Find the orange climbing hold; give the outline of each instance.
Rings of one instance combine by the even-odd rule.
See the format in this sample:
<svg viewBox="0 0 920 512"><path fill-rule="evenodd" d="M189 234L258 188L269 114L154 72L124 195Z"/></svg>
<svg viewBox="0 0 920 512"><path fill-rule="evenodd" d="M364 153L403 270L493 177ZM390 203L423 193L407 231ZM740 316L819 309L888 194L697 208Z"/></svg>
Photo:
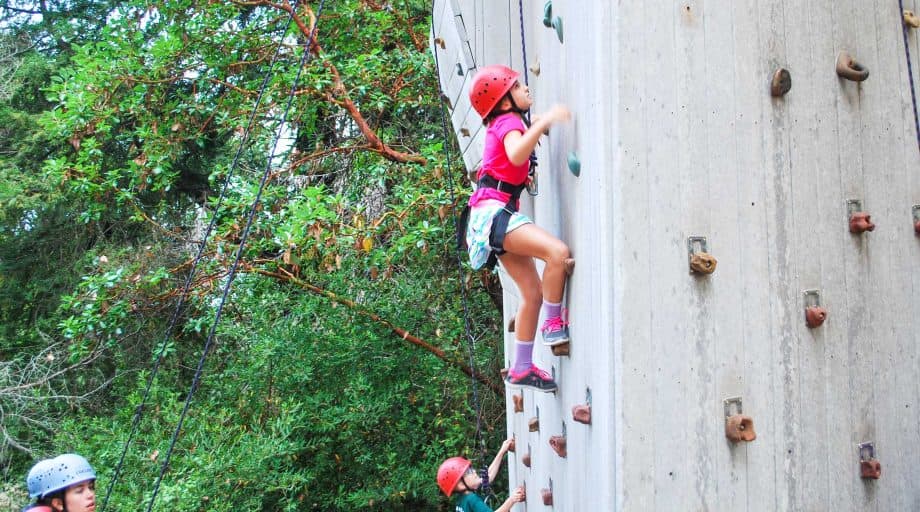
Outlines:
<svg viewBox="0 0 920 512"><path fill-rule="evenodd" d="M580 423L585 424L591 424L591 406L588 404L580 404L573 407L572 412L573 420Z"/></svg>
<svg viewBox="0 0 920 512"><path fill-rule="evenodd" d="M875 230L875 224L871 222L871 216L868 212L853 212L850 217L849 227L850 233L859 234L869 231L870 232Z"/></svg>
<svg viewBox="0 0 920 512"><path fill-rule="evenodd" d="M753 419L749 416L738 414L729 417L726 422L726 437L734 443L741 442L750 442L756 440L756 434L754 428Z"/></svg>
<svg viewBox="0 0 920 512"><path fill-rule="evenodd" d="M556 436L550 436L549 443L552 448L560 457L565 458L567 457L567 441L565 436L558 435Z"/></svg>

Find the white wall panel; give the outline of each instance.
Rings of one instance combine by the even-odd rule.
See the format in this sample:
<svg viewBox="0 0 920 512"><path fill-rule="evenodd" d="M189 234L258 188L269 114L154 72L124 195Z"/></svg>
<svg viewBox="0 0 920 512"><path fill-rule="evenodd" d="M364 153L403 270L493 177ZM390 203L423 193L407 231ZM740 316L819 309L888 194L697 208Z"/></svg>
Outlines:
<svg viewBox="0 0 920 512"><path fill-rule="evenodd" d="M561 390L553 396L524 391L525 411L515 415L509 402L508 426L519 444L509 469L512 485L527 484L528 502L515 510L815 510L920 510L920 487L910 470L920 459L920 272L920 242L911 227L911 206L920 202L920 163L897 3L880 0L739 0L729 3L702 0L595 3L555 0L552 13L564 19L565 43L542 24L542 3L524 2L528 62L523 62L518 1L446 0L443 17L459 9L477 63L541 68L528 76L537 114L558 101L569 106L576 120L569 126L556 126L539 147L540 195L523 207L538 223L567 242L579 262L566 290L573 338L570 357L554 357L538 343L535 360L556 372ZM479 165L483 132L460 92L452 118L459 139L467 166ZM724 438L723 399L739 395L759 434L753 444L733 445ZM687 269L687 236L705 236L720 265L712 276L692 276ZM859 84L837 78L833 64L839 51L848 50L871 70L870 79ZM853 235L848 230L846 199L861 198L879 227L872 233ZM878 482L860 479L856 444L873 440L884 471ZM817 330L805 327L803 289L817 288L830 316ZM769 97L769 79L779 66L791 71L793 87L784 98ZM592 389L593 425L572 422L571 406L584 402L586 388ZM549 448L548 437L561 433L565 421L570 455L562 460ZM503 275L506 325L518 306L513 284ZM909 37L915 81L920 79L920 42L913 31ZM583 164L580 178L567 171L566 156L575 150ZM556 507L543 507L539 494L552 478ZM539 409L541 432L527 432L527 422ZM462 92L470 77L442 77ZM530 446L533 464L526 469L519 460ZM450 32L442 20L434 19L435 31ZM513 350L513 335L506 333L506 350Z"/></svg>

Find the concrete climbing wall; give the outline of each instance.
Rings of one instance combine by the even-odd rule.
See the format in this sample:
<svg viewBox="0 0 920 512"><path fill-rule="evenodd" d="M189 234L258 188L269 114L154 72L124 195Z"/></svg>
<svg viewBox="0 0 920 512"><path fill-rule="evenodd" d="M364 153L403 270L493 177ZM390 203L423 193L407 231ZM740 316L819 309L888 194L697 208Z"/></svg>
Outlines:
<svg viewBox="0 0 920 512"><path fill-rule="evenodd" d="M780 0L601 2L553 1L551 14L563 21L564 43L543 23L544 3L523 2L528 67L536 114L558 101L567 104L576 118L570 126L555 128L540 147L540 195L524 206L537 222L570 244L578 264L567 294L573 340L569 357L556 357L538 346L538 363L555 371L561 390L553 396L523 392L524 411L516 414L508 392L508 426L518 440L518 452L509 459L513 485L527 483L527 504L516 510L871 510L920 510L920 481L913 470L920 461L920 242L912 227L912 206L920 203L920 163L898 2L890 0ZM481 127L465 96L474 67L499 62L524 70L518 2L501 0L436 0L433 33L444 40L445 49L433 43L465 163L472 170L481 156ZM757 440L734 445L725 439L724 399L741 396L744 413L753 417ZM688 238L704 236L719 265L711 276L688 273ZM841 50L847 50L871 72L861 84L838 78L833 65ZM849 199L858 199L877 225L874 232L853 235L848 228ZM872 442L883 473L879 480L860 479L858 443ZM819 328L805 326L803 290L815 289L829 316ZM792 90L780 99L769 96L770 77L780 66L791 71ZM585 402L589 389L594 414L591 426L572 422L571 407ZM569 454L561 459L547 441L565 429ZM915 82L920 82L917 33L908 33ZM513 282L505 278L507 323L517 306ZM570 174L565 162L572 151L581 160L581 176ZM543 506L540 491L552 481L554 507ZM539 415L540 431L529 432L528 421ZM916 0L905 0L905 9L920 8ZM521 463L529 447L532 466Z"/></svg>

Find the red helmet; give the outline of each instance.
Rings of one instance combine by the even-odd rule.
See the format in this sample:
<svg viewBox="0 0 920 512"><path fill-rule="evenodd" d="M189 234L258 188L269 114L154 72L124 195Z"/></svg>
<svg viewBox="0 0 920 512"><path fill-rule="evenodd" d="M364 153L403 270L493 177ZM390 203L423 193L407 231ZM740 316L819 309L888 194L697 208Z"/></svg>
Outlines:
<svg viewBox="0 0 920 512"><path fill-rule="evenodd" d="M437 478L437 483L440 488L449 498L457 484L471 465L470 461L462 457L453 457L444 461L438 469Z"/></svg>
<svg viewBox="0 0 920 512"><path fill-rule="evenodd" d="M483 68L477 72L473 79L469 95L472 106L482 118L486 117L495 107L506 93L510 91L520 74L505 65L491 65Z"/></svg>

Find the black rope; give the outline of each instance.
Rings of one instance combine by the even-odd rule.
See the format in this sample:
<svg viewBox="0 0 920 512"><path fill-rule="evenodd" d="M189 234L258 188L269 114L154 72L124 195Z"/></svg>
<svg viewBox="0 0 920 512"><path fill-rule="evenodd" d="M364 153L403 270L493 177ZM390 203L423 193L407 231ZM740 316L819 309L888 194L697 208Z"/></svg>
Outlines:
<svg viewBox="0 0 920 512"><path fill-rule="evenodd" d="M906 58L908 75L911 93L914 118L915 120L915 131L917 138L918 150L920 150L920 115L918 115L918 109L915 85L913 75L908 33L910 29L904 21L903 15L904 9L903 0L899 0L899 21L902 27Z"/></svg>
<svg viewBox="0 0 920 512"><path fill-rule="evenodd" d="M457 266L458 280L464 317L464 325L469 355L470 373L473 403L476 416L476 442L479 447L482 459L485 464L487 455L486 448L482 433L482 415L477 382L477 372L475 362L475 338L472 333L472 323L470 317L470 310L466 287L464 283L463 260L460 248L453 244L455 248L455 258ZM456 205L456 197L451 159L449 133L443 104L440 110L441 123L444 136L444 144L445 164L447 169L448 187L451 204ZM440 67L437 49L434 49L436 80L438 84L439 97L447 97L440 84ZM491 493L486 466L483 490ZM459 225L459 217L455 207L453 216L456 232ZM432 39L434 39L434 7L435 1L432 1ZM459 236L465 236L462 232Z"/></svg>
<svg viewBox="0 0 920 512"><path fill-rule="evenodd" d="M527 58L525 34L523 4L523 0L519 0L519 13L520 29L523 65L523 70L525 82L525 85L529 87L529 78L527 66ZM528 111L527 116L528 121L530 120Z"/></svg>
<svg viewBox="0 0 920 512"><path fill-rule="evenodd" d="M238 249L229 273L205 344L180 416L179 421L172 437L158 476L146 512L151 511L158 493L159 488L168 466L185 418L190 407L191 401L200 381L205 361L213 340L225 304L242 256L261 196L271 171L272 165L281 135L281 129L276 134L266 166L260 181L259 189L249 211L246 225L242 233ZM325 0L321 0L316 15L316 21L305 46L298 70L290 90L282 119L281 126L285 123L293 101L304 67L308 61Z"/></svg>
<svg viewBox="0 0 920 512"><path fill-rule="evenodd" d="M184 282L183 288L168 324L145 388L141 402L137 407L133 418L130 432L121 453L112 478L109 483L101 507L101 512L105 511L112 492L120 476L128 449L136 433L151 391L153 381L157 375L168 344L180 316L193 280L207 245L208 240L216 224L218 214L229 187L230 181L236 169L249 136L266 88L272 75L275 64L283 46L281 40L288 30L294 18L294 9L291 14L284 28L280 33L279 42L259 89L255 103L237 150L224 181L216 202L211 220L199 244L198 251L193 261L192 266Z"/></svg>
<svg viewBox="0 0 920 512"><path fill-rule="evenodd" d="M522 54L522 64L525 83L525 86L529 87L529 79L527 55L524 19L524 11L523 0L519 0L519 16ZM532 196L536 196L538 192L536 169L538 162L535 149L529 157L529 167L528 174L531 180L531 185L527 187L528 193ZM529 128L531 124L530 110L528 109L523 115L525 124Z"/></svg>

